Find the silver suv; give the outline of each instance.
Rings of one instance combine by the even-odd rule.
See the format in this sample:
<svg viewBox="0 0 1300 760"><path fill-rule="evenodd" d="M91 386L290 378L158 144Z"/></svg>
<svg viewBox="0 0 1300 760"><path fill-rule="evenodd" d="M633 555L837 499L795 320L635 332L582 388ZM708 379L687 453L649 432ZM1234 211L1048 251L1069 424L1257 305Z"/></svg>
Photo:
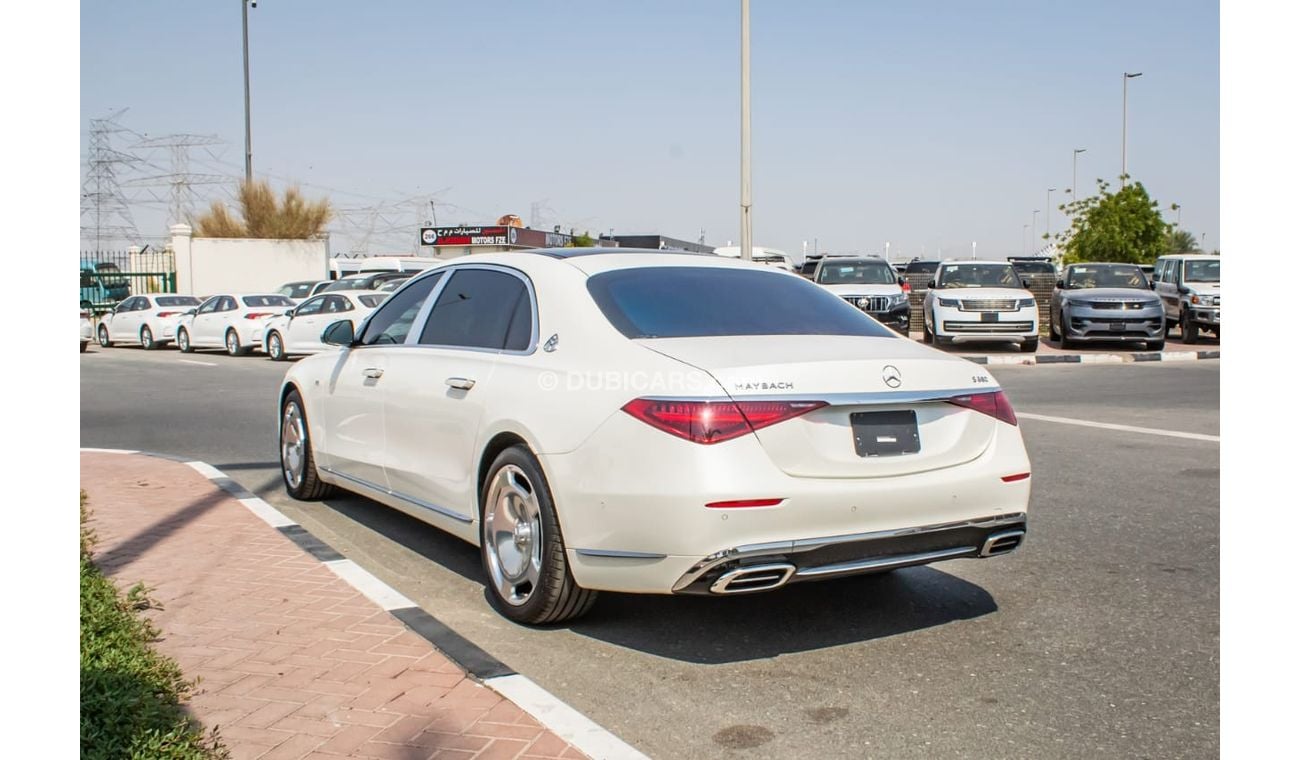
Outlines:
<svg viewBox="0 0 1300 760"><path fill-rule="evenodd" d="M1166 319L1166 335L1175 323L1180 326L1184 343L1193 344L1198 343L1200 331L1212 331L1217 339L1220 335L1220 256L1199 254L1179 254L1160 257L1156 263L1152 288L1162 300Z"/></svg>
<svg viewBox="0 0 1300 760"><path fill-rule="evenodd" d="M1068 348L1075 342L1098 341L1144 342L1148 350L1159 351L1164 349L1166 331L1163 310L1159 297L1151 292L1148 281L1138 265L1125 263L1079 263L1069 265L1054 287L1049 308L1049 338L1060 341L1061 348Z"/></svg>

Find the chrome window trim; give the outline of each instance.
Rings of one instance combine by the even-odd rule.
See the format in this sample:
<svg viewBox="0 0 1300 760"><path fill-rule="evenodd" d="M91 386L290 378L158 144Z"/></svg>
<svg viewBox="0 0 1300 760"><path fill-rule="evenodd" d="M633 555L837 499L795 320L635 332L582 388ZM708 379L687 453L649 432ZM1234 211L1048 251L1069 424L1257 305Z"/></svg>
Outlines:
<svg viewBox="0 0 1300 760"><path fill-rule="evenodd" d="M373 309L363 319L359 325L354 324L354 336L358 339L363 335L370 321L382 310L384 306L391 302L398 293L415 281L423 279L424 275L409 278L398 291L393 291L381 304ZM412 332L414 332L416 323L420 323L423 314L445 285L447 278L444 277L435 285L426 298L412 323ZM347 348L351 350L374 348L395 348L405 346L406 342L399 344L356 344ZM427 272L445 272L446 268L438 268ZM409 341L411 335L409 331L405 340Z"/></svg>
<svg viewBox="0 0 1300 760"><path fill-rule="evenodd" d="M437 269L448 273L431 294L424 307L417 316L411 332L407 337L406 345L429 349L451 350L511 356L528 356L536 352L539 338L538 302L535 289L529 277L521 271L504 265L489 263L469 263L465 264L454 264ZM483 347L420 343L419 338L438 298L457 271L473 269L495 271L513 276L523 282L530 301L532 317L528 348L521 350L495 349Z"/></svg>
<svg viewBox="0 0 1300 760"><path fill-rule="evenodd" d="M319 469L372 491L394 497L408 503L467 524L474 522L472 517L448 508L439 506L401 493L360 478L343 473L327 467L321 466Z"/></svg>

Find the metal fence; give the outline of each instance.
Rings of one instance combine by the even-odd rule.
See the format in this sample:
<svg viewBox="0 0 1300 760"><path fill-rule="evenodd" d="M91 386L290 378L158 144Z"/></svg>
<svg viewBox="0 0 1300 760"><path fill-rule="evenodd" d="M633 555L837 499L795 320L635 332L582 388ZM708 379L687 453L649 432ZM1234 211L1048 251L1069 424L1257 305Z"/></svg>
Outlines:
<svg viewBox="0 0 1300 760"><path fill-rule="evenodd" d="M146 251L82 251L80 259L80 307L98 313L110 311L125 298L135 295L154 293L172 293L176 291L174 256L170 250Z"/></svg>

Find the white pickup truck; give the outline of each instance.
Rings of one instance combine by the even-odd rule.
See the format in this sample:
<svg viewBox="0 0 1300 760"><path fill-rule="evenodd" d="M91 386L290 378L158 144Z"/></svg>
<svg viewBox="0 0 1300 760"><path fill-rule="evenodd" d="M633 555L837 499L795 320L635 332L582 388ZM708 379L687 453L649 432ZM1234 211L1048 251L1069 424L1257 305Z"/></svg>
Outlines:
<svg viewBox="0 0 1300 760"><path fill-rule="evenodd" d="M1193 344L1198 343L1201 331L1212 332L1217 339L1220 335L1220 256L1201 254L1178 254L1157 258L1152 287L1163 303L1166 322L1166 335L1175 323L1180 327L1184 343Z"/></svg>

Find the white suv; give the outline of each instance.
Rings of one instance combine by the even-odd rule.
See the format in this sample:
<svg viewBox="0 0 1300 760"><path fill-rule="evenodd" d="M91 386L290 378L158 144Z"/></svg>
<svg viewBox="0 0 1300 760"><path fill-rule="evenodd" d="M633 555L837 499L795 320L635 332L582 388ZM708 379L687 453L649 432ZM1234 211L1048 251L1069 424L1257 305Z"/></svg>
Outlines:
<svg viewBox="0 0 1300 760"><path fill-rule="evenodd" d="M939 346L963 342L1010 341L1018 343L1023 352L1036 352L1039 340L1038 308L1034 296L1027 290L1021 277L1008 261L947 261L940 264L924 301L924 341Z"/></svg>
<svg viewBox="0 0 1300 760"><path fill-rule="evenodd" d="M1180 326L1184 343L1197 344L1201 330L1212 331L1217 339L1220 334L1220 257L1201 254L1181 254L1161 257L1157 259L1152 286L1164 305L1166 334L1175 323Z"/></svg>

